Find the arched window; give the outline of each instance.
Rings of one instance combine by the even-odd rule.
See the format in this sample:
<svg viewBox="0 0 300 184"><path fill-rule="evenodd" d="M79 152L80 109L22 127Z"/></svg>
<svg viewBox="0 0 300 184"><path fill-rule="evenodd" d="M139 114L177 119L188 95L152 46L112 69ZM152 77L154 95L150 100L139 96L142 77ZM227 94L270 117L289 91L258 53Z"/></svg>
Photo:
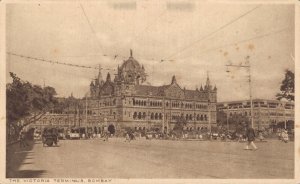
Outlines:
<svg viewBox="0 0 300 184"><path fill-rule="evenodd" d="M158 113L155 113L155 120L159 119L158 118Z"/></svg>
<svg viewBox="0 0 300 184"><path fill-rule="evenodd" d="M188 120L189 116L188 118L188 114L186 114L186 120Z"/></svg>
<svg viewBox="0 0 300 184"><path fill-rule="evenodd" d="M146 117L146 112L143 112L143 114L142 118L145 119Z"/></svg>
<svg viewBox="0 0 300 184"><path fill-rule="evenodd" d="M207 115L204 115L205 122L207 119Z"/></svg>
<svg viewBox="0 0 300 184"><path fill-rule="evenodd" d="M134 98L132 99L133 105L135 105L135 99Z"/></svg>
<svg viewBox="0 0 300 184"><path fill-rule="evenodd" d="M137 112L134 112L133 119L136 119L137 115Z"/></svg>
<svg viewBox="0 0 300 184"><path fill-rule="evenodd" d="M146 101L144 101L144 106L146 106Z"/></svg>
<svg viewBox="0 0 300 184"><path fill-rule="evenodd" d="M199 122L199 115L198 113L196 118Z"/></svg>
<svg viewBox="0 0 300 184"><path fill-rule="evenodd" d="M201 121L203 121L203 115L201 115L200 118Z"/></svg>
<svg viewBox="0 0 300 184"><path fill-rule="evenodd" d="M141 112L139 112L138 115L138 119L139 119L143 118L141 116Z"/></svg>
<svg viewBox="0 0 300 184"><path fill-rule="evenodd" d="M161 121L162 117L162 113L159 113L159 118Z"/></svg>
<svg viewBox="0 0 300 184"><path fill-rule="evenodd" d="M151 113L151 119L154 119L154 113Z"/></svg>
<svg viewBox="0 0 300 184"><path fill-rule="evenodd" d="M192 114L190 114L189 119L192 120L193 118L192 119Z"/></svg>
<svg viewBox="0 0 300 184"><path fill-rule="evenodd" d="M166 104L167 108L169 104L167 101Z"/></svg>

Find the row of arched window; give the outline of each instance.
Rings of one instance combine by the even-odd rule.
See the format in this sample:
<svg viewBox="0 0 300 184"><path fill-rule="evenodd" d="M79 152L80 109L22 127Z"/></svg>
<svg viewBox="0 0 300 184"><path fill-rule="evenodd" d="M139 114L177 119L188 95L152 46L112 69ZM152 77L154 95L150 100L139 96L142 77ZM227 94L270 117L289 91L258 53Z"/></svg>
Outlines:
<svg viewBox="0 0 300 184"><path fill-rule="evenodd" d="M146 112L134 112L133 117L133 119L146 119ZM162 113L153 113L149 114L151 120L162 120L163 117Z"/></svg>
<svg viewBox="0 0 300 184"><path fill-rule="evenodd" d="M139 100L133 99L133 105L136 106L147 106L147 101L145 100ZM150 101L149 104L149 106L158 107L162 107L162 102L158 101Z"/></svg>
<svg viewBox="0 0 300 184"><path fill-rule="evenodd" d="M181 116L177 115L173 115L172 118L172 120L175 120L181 118L179 117L184 118L182 117L186 118L184 119L188 121L190 120L205 121L209 120L208 119L207 115L206 114L202 115L203 114L199 115L200 114L195 115L195 116L194 118L192 114L186 114L185 117L182 115Z"/></svg>
<svg viewBox="0 0 300 184"><path fill-rule="evenodd" d="M206 105L196 104L196 109L206 109L208 107Z"/></svg>

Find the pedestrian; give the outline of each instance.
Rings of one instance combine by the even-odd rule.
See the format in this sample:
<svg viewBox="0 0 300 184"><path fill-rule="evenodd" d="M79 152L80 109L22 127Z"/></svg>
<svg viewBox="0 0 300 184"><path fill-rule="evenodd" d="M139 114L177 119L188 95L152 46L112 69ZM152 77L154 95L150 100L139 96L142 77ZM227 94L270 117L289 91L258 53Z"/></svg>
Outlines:
<svg viewBox="0 0 300 184"><path fill-rule="evenodd" d="M248 124L246 128L246 132L247 144L245 150L252 150L248 147L252 146L254 151L256 151L258 149L256 145L254 144L255 136L255 132L253 128L251 126L250 128Z"/></svg>
<svg viewBox="0 0 300 184"><path fill-rule="evenodd" d="M125 138L125 142L128 142L126 141L130 142L131 140L130 134L131 133L127 132Z"/></svg>
<svg viewBox="0 0 300 184"><path fill-rule="evenodd" d="M29 146L26 141L26 135L24 130L21 130L20 133L19 137L20 141L20 147L22 148L28 146Z"/></svg>
<svg viewBox="0 0 300 184"><path fill-rule="evenodd" d="M263 133L262 131L259 131L259 135L258 136L260 141L263 141L264 140Z"/></svg>
<svg viewBox="0 0 300 184"><path fill-rule="evenodd" d="M286 143L287 143L289 139L287 130L283 130L282 133L282 141Z"/></svg>

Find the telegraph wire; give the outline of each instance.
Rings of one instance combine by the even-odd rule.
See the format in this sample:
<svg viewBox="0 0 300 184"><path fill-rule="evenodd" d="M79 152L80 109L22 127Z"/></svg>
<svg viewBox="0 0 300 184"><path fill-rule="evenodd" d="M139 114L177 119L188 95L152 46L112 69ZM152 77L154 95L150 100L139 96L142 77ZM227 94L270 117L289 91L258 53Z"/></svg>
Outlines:
<svg viewBox="0 0 300 184"><path fill-rule="evenodd" d="M86 13L84 8L80 2L80 6L84 16L92 32L96 38L98 47L101 48L102 53L103 51L103 47L98 37L97 38L97 34L88 17ZM121 55L113 55L115 56L114 59L115 61L117 57L118 56L120 56L124 58L125 57Z"/></svg>
<svg viewBox="0 0 300 184"><path fill-rule="evenodd" d="M200 51L200 56L207 52L209 52L215 50L216 50L227 47L232 46L239 44L244 43L258 39L259 39L270 36L276 34L278 34L287 30L293 29L291 27L287 27L285 28L271 32L259 35L258 35L254 37L249 38L235 42L233 42L219 46L218 46L204 50ZM190 57L185 57L184 59L188 58ZM189 56L191 57L193 56Z"/></svg>
<svg viewBox="0 0 300 184"><path fill-rule="evenodd" d="M46 59L40 58L18 54L11 52L7 52L8 55L10 55L26 59L28 59L28 61L32 60L37 61L49 63L54 64L56 64L68 66L80 68L92 69L99 70L99 69L115 71L115 69L103 68L88 66L84 65L80 65L68 63L62 62Z"/></svg>
<svg viewBox="0 0 300 184"><path fill-rule="evenodd" d="M205 40L206 39L223 29L237 21L242 18L249 14L261 6L262 5L259 5L250 10L246 12L234 19L223 25L214 31L206 35L200 39L195 41L196 42L193 42L181 49L180 50L180 51L174 53L167 57L167 59L169 59L176 55L177 55L182 52L194 45L201 41Z"/></svg>

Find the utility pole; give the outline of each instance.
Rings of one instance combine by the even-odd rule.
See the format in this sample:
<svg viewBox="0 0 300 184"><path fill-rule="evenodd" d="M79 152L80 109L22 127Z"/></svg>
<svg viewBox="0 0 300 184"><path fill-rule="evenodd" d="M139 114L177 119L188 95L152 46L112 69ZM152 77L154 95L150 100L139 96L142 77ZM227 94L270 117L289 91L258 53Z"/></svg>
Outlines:
<svg viewBox="0 0 300 184"><path fill-rule="evenodd" d="M228 68L230 67L243 68L249 69L246 71L248 71L248 75L249 89L250 103L251 113L250 118L251 116L251 127L254 128L253 117L253 109L252 92L252 86L251 69L251 65L249 60L250 58L250 56L246 56L245 61L246 59L246 64L244 65L240 64L240 65L229 64L225 66L227 66L227 71L225 72L230 72Z"/></svg>
<svg viewBox="0 0 300 184"><path fill-rule="evenodd" d="M229 104L227 104L227 111L226 116L227 128L227 132L229 132L229 116L228 118L229 110Z"/></svg>
<svg viewBox="0 0 300 184"><path fill-rule="evenodd" d="M207 87L208 93L208 116L209 130L211 136L211 117L210 102L210 83ZM207 72L207 78L209 78L209 72Z"/></svg>
<svg viewBox="0 0 300 184"><path fill-rule="evenodd" d="M163 116L162 129L164 131L162 131L164 135L165 129L164 130L165 124L165 97L163 97L163 105L162 103L163 111Z"/></svg>
<svg viewBox="0 0 300 184"><path fill-rule="evenodd" d="M85 124L87 127L87 95L85 95Z"/></svg>

